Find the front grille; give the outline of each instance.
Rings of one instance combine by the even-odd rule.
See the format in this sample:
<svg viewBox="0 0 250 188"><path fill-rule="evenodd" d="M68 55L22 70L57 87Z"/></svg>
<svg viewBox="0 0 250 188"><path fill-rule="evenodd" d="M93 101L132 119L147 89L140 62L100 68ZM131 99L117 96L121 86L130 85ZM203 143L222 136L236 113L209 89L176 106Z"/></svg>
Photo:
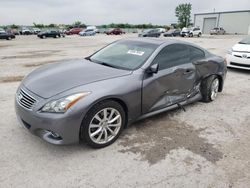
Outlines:
<svg viewBox="0 0 250 188"><path fill-rule="evenodd" d="M233 55L236 57L241 58L250 59L250 56L246 57L242 57L242 55Z"/></svg>
<svg viewBox="0 0 250 188"><path fill-rule="evenodd" d="M35 98L30 95L26 92L24 90L20 89L18 94L17 95L17 100L20 105L25 108L29 110L31 110L34 104L37 102Z"/></svg>
<svg viewBox="0 0 250 188"><path fill-rule="evenodd" d="M247 64L243 64L232 62L229 63L232 65L243 67L247 67L250 68L250 63L249 65Z"/></svg>

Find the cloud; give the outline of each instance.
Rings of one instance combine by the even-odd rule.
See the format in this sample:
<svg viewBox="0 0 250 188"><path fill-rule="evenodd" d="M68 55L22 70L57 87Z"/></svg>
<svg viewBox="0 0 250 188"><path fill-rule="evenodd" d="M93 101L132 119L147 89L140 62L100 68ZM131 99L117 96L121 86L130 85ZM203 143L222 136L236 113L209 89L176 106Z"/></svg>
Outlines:
<svg viewBox="0 0 250 188"><path fill-rule="evenodd" d="M214 7L216 11L226 11L250 9L250 5L249 0L220 0L216 1L206 0L201 1L199 0L189 0L191 1L179 0L174 1L166 0L129 0L125 1L113 0L86 0L82 1L76 0L1 0L0 13L0 25L9 24L22 24L26 25L34 22L47 24L52 23L64 23L68 24L73 22L79 20L87 24L93 24L97 25L101 24L126 22L135 24L140 23L168 24L176 22L175 11L175 7L179 4L189 2L193 5L192 13L207 12L213 12Z"/></svg>

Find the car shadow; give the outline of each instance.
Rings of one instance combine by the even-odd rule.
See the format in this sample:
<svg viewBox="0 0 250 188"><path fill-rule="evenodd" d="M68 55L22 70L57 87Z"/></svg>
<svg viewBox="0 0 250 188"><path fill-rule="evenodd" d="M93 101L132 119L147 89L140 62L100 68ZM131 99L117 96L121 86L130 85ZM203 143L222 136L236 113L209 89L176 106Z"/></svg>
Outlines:
<svg viewBox="0 0 250 188"><path fill-rule="evenodd" d="M226 68L229 69L227 70L231 72L238 73L249 74L250 72L250 70L239 69L230 67Z"/></svg>

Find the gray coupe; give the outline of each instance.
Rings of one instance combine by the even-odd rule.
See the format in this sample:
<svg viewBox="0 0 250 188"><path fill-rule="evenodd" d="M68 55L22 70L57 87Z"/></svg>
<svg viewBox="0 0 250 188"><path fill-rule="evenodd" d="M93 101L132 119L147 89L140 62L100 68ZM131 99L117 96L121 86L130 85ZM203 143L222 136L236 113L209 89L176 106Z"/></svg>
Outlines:
<svg viewBox="0 0 250 188"><path fill-rule="evenodd" d="M227 70L224 59L211 53L204 49L193 44L176 40L169 40L146 38L139 38L135 39L125 39L114 42L98 51L92 55L84 59L43 66L29 74L22 82L17 90L15 102L17 116L23 126L32 133L50 143L57 144L68 144L83 141L92 147L99 148L112 144L119 136L124 128L136 121L175 108L181 108L185 105L200 100L207 102L215 100L218 93L222 91Z"/></svg>

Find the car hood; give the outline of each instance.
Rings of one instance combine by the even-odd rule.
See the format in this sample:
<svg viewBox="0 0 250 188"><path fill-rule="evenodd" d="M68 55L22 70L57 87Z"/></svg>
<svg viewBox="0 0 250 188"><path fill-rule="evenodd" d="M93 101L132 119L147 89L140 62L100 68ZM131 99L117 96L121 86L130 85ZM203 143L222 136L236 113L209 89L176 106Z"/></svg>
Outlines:
<svg viewBox="0 0 250 188"><path fill-rule="evenodd" d="M233 51L246 52L250 52L250 45L248 44L237 44L233 46Z"/></svg>
<svg viewBox="0 0 250 188"><path fill-rule="evenodd" d="M75 60L44 66L35 70L26 77L23 81L23 85L32 92L39 96L43 98L49 98L60 93L76 87L88 84L95 82L131 74L131 71L117 69L98 64L91 62L87 60L83 59L84 60Z"/></svg>

